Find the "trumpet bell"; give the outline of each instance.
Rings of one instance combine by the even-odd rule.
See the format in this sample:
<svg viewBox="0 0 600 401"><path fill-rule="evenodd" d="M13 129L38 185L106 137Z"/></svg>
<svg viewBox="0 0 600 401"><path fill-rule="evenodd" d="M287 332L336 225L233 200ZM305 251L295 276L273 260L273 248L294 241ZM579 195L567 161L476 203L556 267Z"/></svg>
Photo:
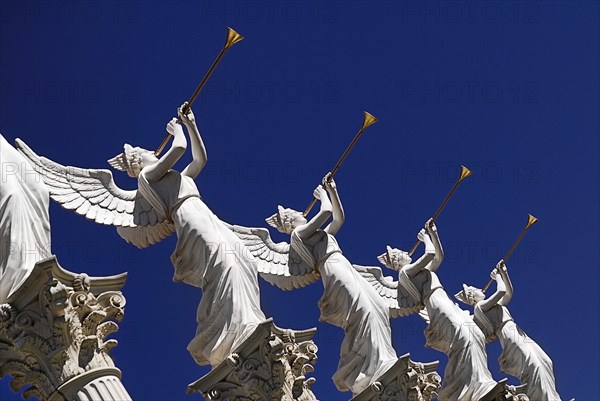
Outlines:
<svg viewBox="0 0 600 401"><path fill-rule="evenodd" d="M364 117L362 126L361 130L363 130L367 128L377 122L378 120L376 117L369 113L365 111L364 113Z"/></svg>
<svg viewBox="0 0 600 401"><path fill-rule="evenodd" d="M230 47L244 39L245 38L233 29L229 27L226 29L228 29L227 38L225 44L225 49L229 49Z"/></svg>
<svg viewBox="0 0 600 401"><path fill-rule="evenodd" d="M463 165L461 165L461 172L460 176L459 181L461 181L468 177L472 175L472 171Z"/></svg>
<svg viewBox="0 0 600 401"><path fill-rule="evenodd" d="M537 222L538 220L537 218L530 214L528 214L528 222L526 228L528 228Z"/></svg>

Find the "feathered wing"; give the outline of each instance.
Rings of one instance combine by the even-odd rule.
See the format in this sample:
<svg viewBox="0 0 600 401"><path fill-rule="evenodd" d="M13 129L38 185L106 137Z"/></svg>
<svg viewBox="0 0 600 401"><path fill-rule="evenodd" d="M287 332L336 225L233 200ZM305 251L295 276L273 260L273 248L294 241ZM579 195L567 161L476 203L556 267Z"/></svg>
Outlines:
<svg viewBox="0 0 600 401"><path fill-rule="evenodd" d="M363 266L352 264L353 268L369 283L382 298L388 306L390 318L400 316L400 312L397 301L398 283L391 278L393 277L385 276L380 268L375 266Z"/></svg>
<svg viewBox="0 0 600 401"><path fill-rule="evenodd" d="M320 277L319 273L315 270L315 266L309 266L305 263L300 258L289 244L285 242L276 243L272 241L269 231L264 228L252 228L236 225L232 225L225 223L238 237L245 245L248 251L256 258L258 271L263 278L268 282L284 290L291 290L304 287L318 280Z"/></svg>
<svg viewBox="0 0 600 401"><path fill-rule="evenodd" d="M426 309L424 305L420 300L416 300L400 282L398 288L398 303L399 307L402 312L399 316L407 316L411 314L418 313L420 317L428 323L429 323L429 318Z"/></svg>
<svg viewBox="0 0 600 401"><path fill-rule="evenodd" d="M129 226L117 226L117 233L127 242L132 244L141 249L142 249L159 242L175 232L175 227L173 223L167 220L163 220L163 221L154 225L137 225L133 227ZM135 200L137 204L139 199L141 203L147 203L144 198L140 196L140 197ZM134 221L136 220L134 216Z"/></svg>
<svg viewBox="0 0 600 401"><path fill-rule="evenodd" d="M384 275L380 267L372 266L367 266L353 265L354 269L370 284L371 284L378 294L382 297L389 307L390 314L390 318L403 317L416 313L422 314L422 310L426 314L424 307L413 299L402 285L398 281L394 281L391 277ZM425 319L425 315L420 316Z"/></svg>
<svg viewBox="0 0 600 401"><path fill-rule="evenodd" d="M120 189L115 183L111 171L104 169L85 169L62 165L46 158L38 155L21 140L16 138L17 149L29 160L33 167L41 176L49 191L51 198L66 208L100 224L116 226L119 234L122 238L138 247L143 248L160 241L174 232L173 224L164 219L160 220L156 212L144 198L136 190L128 191Z"/></svg>

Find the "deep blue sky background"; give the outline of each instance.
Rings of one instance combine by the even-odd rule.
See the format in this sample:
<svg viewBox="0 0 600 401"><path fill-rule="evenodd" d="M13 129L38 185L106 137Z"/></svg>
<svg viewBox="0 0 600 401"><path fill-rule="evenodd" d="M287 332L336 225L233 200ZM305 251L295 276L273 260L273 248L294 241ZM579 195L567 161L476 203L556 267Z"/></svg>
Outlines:
<svg viewBox="0 0 600 401"><path fill-rule="evenodd" d="M471 168L475 175L462 185L437 222L447 256L438 273L448 293L456 293L464 282L483 286L490 271L524 226L528 212L539 218L507 265L516 289L510 308L516 320L553 358L558 389L564 399L599 400L599 116L599 3L594 1L418 2L197 2L5 2L0 3L0 132L11 142L19 136L40 154L67 165L108 168L107 159L122 151L123 142L154 149L164 137L164 127L182 101L189 97L220 49L228 24L247 37L228 53L193 108L208 150L209 163L197 181L205 202L226 222L260 227L279 204L304 210L321 178L336 161L359 127L366 109L381 120L367 131L336 177L348 219L337 237L347 257L354 263L375 265L386 244L408 248L426 219L431 216L455 180L461 163ZM97 276L130 272L124 292L128 303L113 355L134 400L200 400L200 395L185 395L186 385L209 371L195 364L185 349L194 332L199 290L171 280L174 237L141 252L122 241L113 228L99 226L53 204L51 210L53 249L63 267ZM319 358L314 391L322 401L347 400L351 395L337 392L331 380L338 358L343 330L318 322L321 283L287 294L261 281L262 308L280 327L318 327ZM442 374L446 356L424 348L423 323L414 317L393 321L393 339L398 355L410 352L415 361L440 360ZM499 344L489 347L489 366L497 380L505 376L498 371ZM1 400L18 399L4 378L0 383ZM116 172L117 184L130 189L136 183Z"/></svg>

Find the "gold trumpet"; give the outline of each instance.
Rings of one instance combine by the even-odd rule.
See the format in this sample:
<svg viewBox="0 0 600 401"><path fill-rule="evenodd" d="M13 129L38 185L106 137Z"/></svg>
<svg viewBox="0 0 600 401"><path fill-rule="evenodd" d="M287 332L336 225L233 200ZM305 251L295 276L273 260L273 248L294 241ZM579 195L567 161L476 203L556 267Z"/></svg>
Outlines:
<svg viewBox="0 0 600 401"><path fill-rule="evenodd" d="M461 165L461 172L460 176L437 210L432 218L433 222L437 218L445 206L456 190L459 184L466 178L472 175L472 171L465 166ZM412 248L409 252L410 257L416 250L420 242L421 241L417 240Z"/></svg>
<svg viewBox="0 0 600 401"><path fill-rule="evenodd" d="M505 255L503 259L505 261L510 257L514 250L521 240L528 229L539 220L532 215L528 213L528 220L527 224L509 250ZM482 291L485 293L493 282L494 281L491 277L488 282Z"/></svg>
<svg viewBox="0 0 600 401"><path fill-rule="evenodd" d="M200 83L182 111L184 115L188 113L192 105L209 78L212 74L226 52L235 44L244 39L242 35L241 35L228 26L227 31L227 37L224 46L219 53L217 57ZM158 157L170 139L171 135L167 134L165 138L154 153ZM177 122L180 122L179 118Z"/></svg>
<svg viewBox="0 0 600 401"><path fill-rule="evenodd" d="M362 125L360 129L356 135L334 167L331 171L331 179L339 169L341 165L352 149L364 131L364 130L378 121L376 117L365 111ZM313 199L306 209L302 214L306 217L312 208L316 204L317 199L313 197Z"/></svg>

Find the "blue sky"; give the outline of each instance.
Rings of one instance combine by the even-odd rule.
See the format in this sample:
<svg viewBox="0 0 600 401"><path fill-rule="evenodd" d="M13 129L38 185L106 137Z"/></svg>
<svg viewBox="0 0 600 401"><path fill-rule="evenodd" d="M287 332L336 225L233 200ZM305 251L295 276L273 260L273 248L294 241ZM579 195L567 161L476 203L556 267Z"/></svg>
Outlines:
<svg viewBox="0 0 600 401"><path fill-rule="evenodd" d="M352 263L375 265L386 245L409 248L422 224L431 216L453 183L462 163L475 172L463 183L437 222L447 256L438 273L448 293L458 292L463 282L484 286L491 268L510 246L531 213L539 219L507 264L516 290L510 309L517 323L546 350L554 362L557 387L564 399L599 400L599 207L599 3L590 1L424 2L336 2L323 0L318 2L37 2L4 1L0 5L0 132L11 142L19 136L40 154L67 165L108 169L107 159L121 152L124 142L153 149L162 141L165 126L183 100L189 97L222 46L227 25L246 36L226 56L193 107L208 150L209 163L197 181L205 202L226 222L260 227L278 204L304 210L322 176L333 166L359 127L365 109L380 119L361 139L336 177L347 220L337 239ZM174 237L141 252L122 241L113 228L99 226L53 204L51 210L53 249L63 267L97 276L129 272L124 292L128 301L114 356L128 391L136 400L199 399L185 394L186 386L209 370L195 364L185 349L195 330L195 313L201 290L173 282L169 256L174 248ZM261 280L262 309L280 326L301 329L317 326L319 353L314 391L322 401L347 400L351 395L337 392L331 380L337 363L343 330L318 322L321 283L293 292L283 292ZM393 341L399 355L408 352L418 361L440 360L441 374L446 356L424 348L423 323L415 317L393 320ZM499 344L489 346L489 366L496 379L504 378L498 367ZM5 379L0 382L0 399L16 399ZM115 172L119 186L134 189L135 182Z"/></svg>

